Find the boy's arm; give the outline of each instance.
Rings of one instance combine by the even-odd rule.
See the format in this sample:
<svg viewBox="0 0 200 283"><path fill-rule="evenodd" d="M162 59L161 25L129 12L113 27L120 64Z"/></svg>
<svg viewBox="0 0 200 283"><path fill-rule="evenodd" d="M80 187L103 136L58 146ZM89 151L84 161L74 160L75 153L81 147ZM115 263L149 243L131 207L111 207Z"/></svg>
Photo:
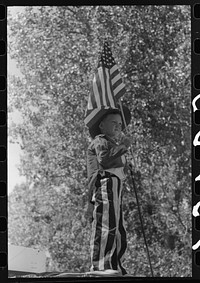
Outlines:
<svg viewBox="0 0 200 283"><path fill-rule="evenodd" d="M113 161L117 158L121 156L125 153L127 152L127 147L123 144L119 145L115 145L111 147L109 145L109 141L102 137L97 137L94 142L94 146L97 156L98 161L101 166L106 169L107 168L109 168Z"/></svg>

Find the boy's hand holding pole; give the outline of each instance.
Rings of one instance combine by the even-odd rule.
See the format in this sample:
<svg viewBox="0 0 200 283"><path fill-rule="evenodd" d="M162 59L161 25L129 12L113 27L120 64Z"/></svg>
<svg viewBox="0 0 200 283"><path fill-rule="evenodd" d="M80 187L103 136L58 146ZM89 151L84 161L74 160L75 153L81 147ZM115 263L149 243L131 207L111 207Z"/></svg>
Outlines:
<svg viewBox="0 0 200 283"><path fill-rule="evenodd" d="M122 139L121 143L124 144L128 149L131 145L131 138L127 136L124 136Z"/></svg>
<svg viewBox="0 0 200 283"><path fill-rule="evenodd" d="M128 149L131 145L132 143L132 139L130 135L126 135L126 136L122 134L121 136L120 143L120 144L124 144L127 148Z"/></svg>

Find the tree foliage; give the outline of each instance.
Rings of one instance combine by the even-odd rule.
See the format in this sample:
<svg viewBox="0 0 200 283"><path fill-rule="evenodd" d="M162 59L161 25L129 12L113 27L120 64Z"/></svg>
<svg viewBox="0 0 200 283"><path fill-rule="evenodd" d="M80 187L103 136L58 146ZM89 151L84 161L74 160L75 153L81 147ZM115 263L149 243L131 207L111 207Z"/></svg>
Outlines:
<svg viewBox="0 0 200 283"><path fill-rule="evenodd" d="M155 276L191 276L191 239L190 136L190 6L150 6L98 6L26 7L26 11L15 18L8 15L8 26L9 30L8 45L9 55L16 60L23 77L9 76L9 112L19 110L23 118L23 124L9 123L9 134L11 142L19 139L24 153L21 159L20 171L27 179L27 183L16 187L14 191L9 197L9 243L39 248L50 251L51 263L46 268L73 271L86 271L90 268L89 251L90 227L83 217L87 200L86 152L90 138L83 122L91 82L97 63L98 53L102 46L105 37L109 38L115 58L126 86L126 92L123 99L132 112L132 120L129 129L135 139L133 148L135 164L134 175L143 218L144 226ZM128 246L125 263L130 273L136 275L151 276L145 249L138 213L138 209L133 189L124 191L124 216L127 224Z"/></svg>

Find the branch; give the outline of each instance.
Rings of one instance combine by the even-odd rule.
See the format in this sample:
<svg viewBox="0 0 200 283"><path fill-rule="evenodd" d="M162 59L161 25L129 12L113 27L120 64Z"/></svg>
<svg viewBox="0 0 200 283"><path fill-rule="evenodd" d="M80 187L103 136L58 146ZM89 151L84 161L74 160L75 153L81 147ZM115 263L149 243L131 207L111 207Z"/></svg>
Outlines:
<svg viewBox="0 0 200 283"><path fill-rule="evenodd" d="M54 152L64 156L70 159L74 160L77 159L66 154L56 151L52 149L49 150L52 150Z"/></svg>
<svg viewBox="0 0 200 283"><path fill-rule="evenodd" d="M77 13L67 6L66 5L65 9L71 12L75 15L77 16Z"/></svg>

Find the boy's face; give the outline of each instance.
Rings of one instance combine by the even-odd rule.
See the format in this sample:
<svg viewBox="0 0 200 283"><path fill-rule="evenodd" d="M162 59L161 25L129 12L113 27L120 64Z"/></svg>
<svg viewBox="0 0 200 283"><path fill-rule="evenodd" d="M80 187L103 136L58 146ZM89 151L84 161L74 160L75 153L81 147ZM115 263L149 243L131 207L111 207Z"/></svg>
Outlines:
<svg viewBox="0 0 200 283"><path fill-rule="evenodd" d="M102 133L107 135L111 137L112 138L118 138L121 132L122 128L122 122L121 115L119 114L110 114L106 116L100 124L99 126L101 130Z"/></svg>

